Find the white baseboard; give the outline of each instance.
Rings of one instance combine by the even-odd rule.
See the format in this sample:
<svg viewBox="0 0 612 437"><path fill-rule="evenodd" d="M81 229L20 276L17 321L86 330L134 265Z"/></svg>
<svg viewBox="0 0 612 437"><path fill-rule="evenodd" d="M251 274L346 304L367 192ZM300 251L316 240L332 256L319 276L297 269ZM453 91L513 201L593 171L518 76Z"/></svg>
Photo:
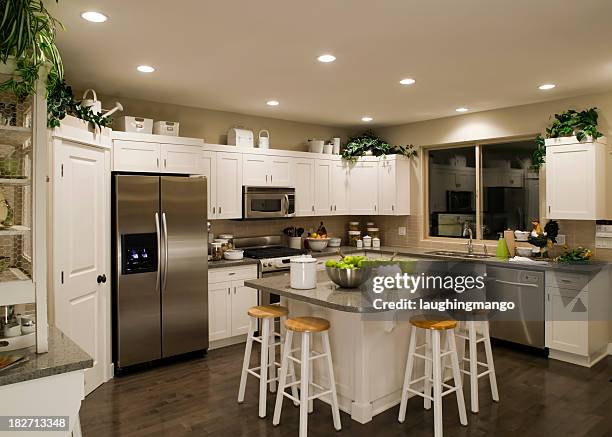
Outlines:
<svg viewBox="0 0 612 437"><path fill-rule="evenodd" d="M608 346L607 351L608 349L608 355L612 355L612 343L609 343Z"/></svg>
<svg viewBox="0 0 612 437"><path fill-rule="evenodd" d="M246 341L247 334L239 335L240 336L230 337L225 339L212 341L210 342L208 350L212 350L247 342Z"/></svg>

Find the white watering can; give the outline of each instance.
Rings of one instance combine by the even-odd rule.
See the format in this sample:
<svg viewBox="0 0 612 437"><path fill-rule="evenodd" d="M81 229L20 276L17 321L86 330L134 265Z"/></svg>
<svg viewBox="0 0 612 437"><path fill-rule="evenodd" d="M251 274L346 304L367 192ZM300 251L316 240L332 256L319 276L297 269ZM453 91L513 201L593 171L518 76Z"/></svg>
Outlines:
<svg viewBox="0 0 612 437"><path fill-rule="evenodd" d="M102 102L98 100L96 92L92 89L89 89L84 92L83 97L81 104L82 107L89 107L94 114L98 115L102 113ZM123 106L119 102L115 102L115 107L105 112L101 117L105 118L111 115L117 111L123 111ZM88 94L92 94L92 98L88 98Z"/></svg>

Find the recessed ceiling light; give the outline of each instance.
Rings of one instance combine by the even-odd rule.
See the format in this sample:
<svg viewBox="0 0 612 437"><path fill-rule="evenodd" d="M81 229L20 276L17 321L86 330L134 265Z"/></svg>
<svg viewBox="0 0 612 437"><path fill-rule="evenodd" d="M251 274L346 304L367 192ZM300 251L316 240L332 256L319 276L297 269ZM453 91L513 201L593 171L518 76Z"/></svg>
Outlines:
<svg viewBox="0 0 612 437"><path fill-rule="evenodd" d="M97 23L101 23L107 21L108 17L105 15L99 12L93 11L86 11L81 14L81 17L86 20L92 22Z"/></svg>
<svg viewBox="0 0 612 437"><path fill-rule="evenodd" d="M399 81L399 83L403 85L411 85L415 83L417 81L411 78L406 78Z"/></svg>
<svg viewBox="0 0 612 437"><path fill-rule="evenodd" d="M137 69L138 71L144 73L151 73L155 71L155 68L151 66L145 65L141 65L137 67Z"/></svg>
<svg viewBox="0 0 612 437"><path fill-rule="evenodd" d="M467 112L468 110L468 108L462 107L458 108L457 107L456 112Z"/></svg>
<svg viewBox="0 0 612 437"><path fill-rule="evenodd" d="M557 86L554 84L543 84L537 87L539 88L537 89L542 90L549 90L554 88Z"/></svg>
<svg viewBox="0 0 612 437"><path fill-rule="evenodd" d="M281 103L279 101L275 100L270 100L265 103L269 106L277 106Z"/></svg>
<svg viewBox="0 0 612 437"><path fill-rule="evenodd" d="M328 63L332 62L336 60L336 57L330 54L323 54L317 58L319 62Z"/></svg>
<svg viewBox="0 0 612 437"><path fill-rule="evenodd" d="M369 116L365 116L360 119L364 122L369 122L373 121L373 118Z"/></svg>

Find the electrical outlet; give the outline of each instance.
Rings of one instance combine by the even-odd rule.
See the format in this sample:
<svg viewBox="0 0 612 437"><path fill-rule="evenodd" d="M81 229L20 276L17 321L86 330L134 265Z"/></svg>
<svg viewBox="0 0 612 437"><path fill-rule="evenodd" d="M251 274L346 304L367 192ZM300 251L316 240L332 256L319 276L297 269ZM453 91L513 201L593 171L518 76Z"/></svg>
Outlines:
<svg viewBox="0 0 612 437"><path fill-rule="evenodd" d="M405 236L406 234L406 227L399 227L398 230L398 235L401 236Z"/></svg>
<svg viewBox="0 0 612 437"><path fill-rule="evenodd" d="M565 245L566 243L566 236L563 234L558 234L556 238L557 244L558 245Z"/></svg>

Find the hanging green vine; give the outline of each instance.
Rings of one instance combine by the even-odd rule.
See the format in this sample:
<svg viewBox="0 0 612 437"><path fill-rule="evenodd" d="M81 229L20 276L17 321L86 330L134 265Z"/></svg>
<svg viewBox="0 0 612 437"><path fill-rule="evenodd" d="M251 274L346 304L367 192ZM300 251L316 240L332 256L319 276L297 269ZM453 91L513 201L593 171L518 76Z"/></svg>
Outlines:
<svg viewBox="0 0 612 437"><path fill-rule="evenodd" d="M93 113L90 108L82 108L75 99L70 86L65 83L63 63L58 49L55 43L55 34L58 29L64 29L63 25L49 13L41 0L0 0L0 11L2 15L0 22L0 62L5 63L14 58L16 62L15 72L12 77L0 83L0 91L11 91L19 100L23 100L36 92L36 82L39 77L39 71L44 64L50 66L47 78L47 97L48 127L57 127L65 116L70 114L99 126L108 126L112 121Z"/></svg>
<svg viewBox="0 0 612 437"><path fill-rule="evenodd" d="M392 154L397 154L409 157L413 157L417 155L414 145L399 145L395 146L390 144L378 137L370 130L362 134L349 140L342 150L342 158L349 161L354 161L370 152L375 156L382 156Z"/></svg>
<svg viewBox="0 0 612 437"><path fill-rule="evenodd" d="M546 128L545 137L546 138L555 138L575 136L580 143L589 137L596 139L604 135L598 129L598 115L597 108L593 107L582 111L578 111L571 109L559 114L555 114L552 123ZM537 147L532 156L532 168L538 170L545 162L545 138L540 133L535 139Z"/></svg>

